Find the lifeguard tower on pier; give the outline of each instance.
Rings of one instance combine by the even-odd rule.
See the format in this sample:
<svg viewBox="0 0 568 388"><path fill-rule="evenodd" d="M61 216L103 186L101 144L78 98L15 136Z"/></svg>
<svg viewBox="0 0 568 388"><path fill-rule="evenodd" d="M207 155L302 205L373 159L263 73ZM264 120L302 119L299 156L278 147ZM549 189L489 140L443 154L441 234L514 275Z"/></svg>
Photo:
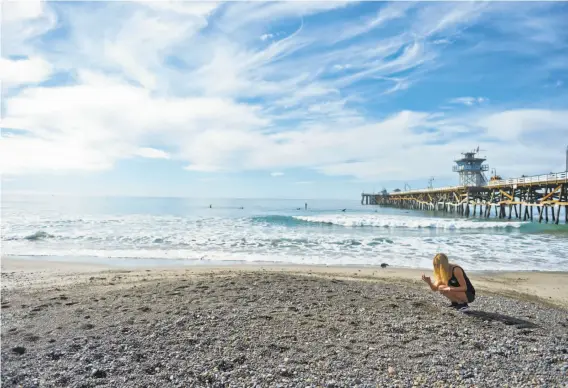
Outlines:
<svg viewBox="0 0 568 388"><path fill-rule="evenodd" d="M427 188L421 189L412 189L406 185L404 191L397 189L390 193L374 194L362 193L361 204L397 207L403 209L413 209L425 211L441 211L467 217L474 216L489 218L494 213L494 218L505 219L533 220L536 216L539 222L549 222L549 216L553 224L559 224L562 217L565 225L568 225L568 170L563 172L504 179L494 171L488 181L484 173L489 170L489 166L483 163L487 160L477 156L480 151L478 146L474 151L462 153L463 157L455 161L453 171L459 173L459 185L434 188L431 179ZM564 209L564 217L560 216Z"/></svg>
<svg viewBox="0 0 568 388"><path fill-rule="evenodd" d="M453 167L453 171L459 173L459 186L475 187L484 186L488 183L484 173L484 172L489 170L489 166L483 163L486 159L475 156L479 153L479 146L477 149L470 152L461 153L464 157L455 161L456 165Z"/></svg>

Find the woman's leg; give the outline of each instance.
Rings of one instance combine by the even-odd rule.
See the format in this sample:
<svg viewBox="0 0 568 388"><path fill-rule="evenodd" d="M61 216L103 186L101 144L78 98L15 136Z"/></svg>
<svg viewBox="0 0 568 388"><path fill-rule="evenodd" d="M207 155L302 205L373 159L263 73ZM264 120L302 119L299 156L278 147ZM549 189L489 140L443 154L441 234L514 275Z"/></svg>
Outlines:
<svg viewBox="0 0 568 388"><path fill-rule="evenodd" d="M468 299L465 292L448 291L447 292L443 292L441 293L453 302L460 303L468 303Z"/></svg>

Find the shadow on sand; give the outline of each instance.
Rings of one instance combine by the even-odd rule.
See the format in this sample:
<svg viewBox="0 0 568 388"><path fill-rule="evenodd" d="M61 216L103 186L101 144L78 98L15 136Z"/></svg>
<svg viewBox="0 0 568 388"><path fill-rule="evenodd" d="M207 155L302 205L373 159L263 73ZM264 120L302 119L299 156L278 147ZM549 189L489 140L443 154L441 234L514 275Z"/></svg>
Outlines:
<svg viewBox="0 0 568 388"><path fill-rule="evenodd" d="M501 314L497 313L493 313L477 310L468 310L463 312L465 314L486 321L498 321L508 325L514 326L519 329L527 329L540 327L532 322L525 320Z"/></svg>

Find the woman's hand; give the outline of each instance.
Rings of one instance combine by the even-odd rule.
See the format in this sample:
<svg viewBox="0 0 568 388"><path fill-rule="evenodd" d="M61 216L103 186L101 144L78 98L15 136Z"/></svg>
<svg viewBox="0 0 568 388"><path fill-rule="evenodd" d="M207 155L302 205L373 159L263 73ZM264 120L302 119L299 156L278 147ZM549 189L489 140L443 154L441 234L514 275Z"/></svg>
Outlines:
<svg viewBox="0 0 568 388"><path fill-rule="evenodd" d="M443 286L439 288L439 291L443 293L451 291L450 287L448 286Z"/></svg>
<svg viewBox="0 0 568 388"><path fill-rule="evenodd" d="M422 274L422 280L426 282L427 284L431 284L431 280L430 277L425 276L425 274Z"/></svg>

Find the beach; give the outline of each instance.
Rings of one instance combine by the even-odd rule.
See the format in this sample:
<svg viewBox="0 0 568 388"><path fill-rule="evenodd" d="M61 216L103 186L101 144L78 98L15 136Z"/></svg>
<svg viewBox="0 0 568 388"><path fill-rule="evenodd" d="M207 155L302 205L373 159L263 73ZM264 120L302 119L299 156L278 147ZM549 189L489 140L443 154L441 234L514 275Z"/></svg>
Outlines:
<svg viewBox="0 0 568 388"><path fill-rule="evenodd" d="M84 1L11 0L2 2L2 94L0 152L0 388L228 388L519 387L568 388L568 22L568 1L484 2L400 1Z"/></svg>
<svg viewBox="0 0 568 388"><path fill-rule="evenodd" d="M478 292L466 315L446 307L447 301L420 281L420 275L429 270L370 267L256 265L131 268L109 267L97 264L2 258L2 386L90 387L187 386L237 387L264 386L300 387L450 386L565 386L568 364L568 274L561 272L477 272L469 274Z"/></svg>

